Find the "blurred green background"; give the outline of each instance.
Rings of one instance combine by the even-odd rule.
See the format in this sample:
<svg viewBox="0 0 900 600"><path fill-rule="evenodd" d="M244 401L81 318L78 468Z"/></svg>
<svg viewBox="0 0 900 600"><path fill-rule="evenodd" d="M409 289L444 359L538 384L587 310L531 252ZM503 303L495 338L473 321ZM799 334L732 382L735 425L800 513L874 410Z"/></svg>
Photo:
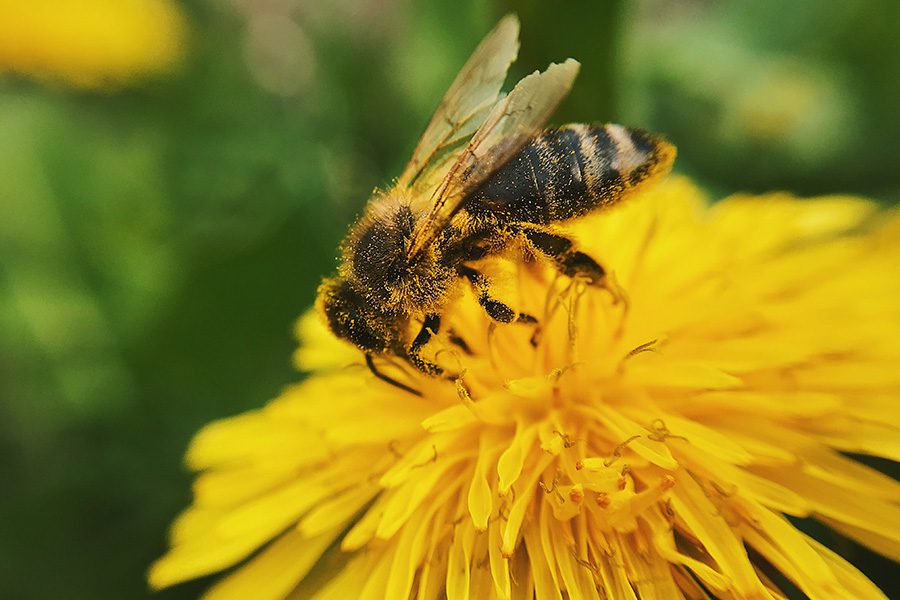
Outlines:
<svg viewBox="0 0 900 600"><path fill-rule="evenodd" d="M555 121L615 121L662 132L679 146L678 171L692 175L714 194L784 189L803 194L849 192L895 203L900 197L900 6L895 0L761 1L520 2L357 0L312 2L300 0L195 0L171 6L184 28L175 65L100 85L29 67L8 52L0 84L0 598L139 598L148 595L143 572L164 550L167 525L190 500L190 478L180 460L192 433L208 421L260 406L298 376L291 368L292 321L312 303L318 280L334 268L338 241L373 189L397 176L442 93L477 42L503 13L515 10L523 21L523 45L514 77L571 55L582 61L583 73ZM862 567L891 596L900 597L892 564L832 534L819 534ZM162 599L198 596L203 581L155 594ZM0 1L0 39L9 5Z"/></svg>

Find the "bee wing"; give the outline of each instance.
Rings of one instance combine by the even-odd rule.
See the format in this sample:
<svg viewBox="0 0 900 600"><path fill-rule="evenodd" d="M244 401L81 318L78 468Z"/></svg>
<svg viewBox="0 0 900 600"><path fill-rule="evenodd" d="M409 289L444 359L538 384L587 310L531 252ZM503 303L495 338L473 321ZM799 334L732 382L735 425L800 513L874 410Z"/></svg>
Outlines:
<svg viewBox="0 0 900 600"><path fill-rule="evenodd" d="M447 224L468 196L522 148L542 127L571 88L580 66L574 59L568 59L562 64L552 64L543 72L535 72L522 79L505 98L496 103L488 115L432 194L431 210L426 218L418 223L413 231L409 255L413 256L429 244Z"/></svg>
<svg viewBox="0 0 900 600"><path fill-rule="evenodd" d="M405 187L415 184L422 187L418 181L425 171L430 171L447 161L446 152L470 136L481 124L490 109L497 101L510 64L515 60L518 50L519 21L515 15L507 15L498 24L481 42L449 88L428 125L403 173L397 183Z"/></svg>

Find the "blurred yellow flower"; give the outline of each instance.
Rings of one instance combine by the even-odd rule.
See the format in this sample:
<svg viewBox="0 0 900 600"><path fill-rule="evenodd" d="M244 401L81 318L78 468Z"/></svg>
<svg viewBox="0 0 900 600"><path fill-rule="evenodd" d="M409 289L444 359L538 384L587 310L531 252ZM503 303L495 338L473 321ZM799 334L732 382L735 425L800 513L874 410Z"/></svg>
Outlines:
<svg viewBox="0 0 900 600"><path fill-rule="evenodd" d="M540 319L540 330L531 325L492 326L471 295L462 296L445 319L447 333L431 343L435 359L465 374L456 383L394 369L391 375L422 392L420 398L376 379L364 369L359 353L331 337L312 313L300 319L298 364L313 374L262 409L214 423L200 431L187 453L188 466L199 471L193 505L177 519L171 533L172 550L153 565L148 578L155 589L239 565L209 590L209 598L423 599L498 598L575 599L784 598L772 576L779 573L813 599L884 598L883 594L846 560L794 527L785 515L814 518L894 560L900 557L900 484L843 454L849 452L900 459L897 401L900 394L900 216L879 214L872 203L842 196L802 200L783 194L732 197L710 207L690 181L673 177L619 208L572 225L584 248L614 272L628 300L559 276L539 263L507 260L509 302Z"/></svg>
<svg viewBox="0 0 900 600"><path fill-rule="evenodd" d="M185 25L183 14L177 5L167 0L0 0L0 71L10 71L42 78L57 78L75 86L96 87L122 84L140 75L168 70L175 64L183 52Z"/></svg>

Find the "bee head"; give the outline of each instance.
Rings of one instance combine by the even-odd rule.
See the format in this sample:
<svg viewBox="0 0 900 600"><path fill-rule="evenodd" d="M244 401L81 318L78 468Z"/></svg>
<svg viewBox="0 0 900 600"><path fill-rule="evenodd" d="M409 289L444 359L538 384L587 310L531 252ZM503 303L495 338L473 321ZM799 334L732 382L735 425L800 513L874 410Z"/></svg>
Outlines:
<svg viewBox="0 0 900 600"><path fill-rule="evenodd" d="M387 304L398 301L392 294L398 287L402 287L404 281L411 271L407 255L414 224L414 217L408 206L398 204L391 206L378 206L378 211L367 215L349 241L346 252L349 258L350 272L346 274L374 301Z"/></svg>
<svg viewBox="0 0 900 600"><path fill-rule="evenodd" d="M394 345L390 336L392 317L377 310L343 278L325 279L318 291L317 308L324 317L329 328L336 336L350 342L362 350L370 352L384 352Z"/></svg>
<svg viewBox="0 0 900 600"><path fill-rule="evenodd" d="M445 269L438 264L438 254L431 247L411 258L409 252L416 221L414 214L408 205L388 196L382 198L383 202L373 203L365 217L357 224L344 244L344 262L341 268L341 275L352 282L353 288L366 298L370 305L377 305L386 313L420 314L433 306L449 285Z"/></svg>

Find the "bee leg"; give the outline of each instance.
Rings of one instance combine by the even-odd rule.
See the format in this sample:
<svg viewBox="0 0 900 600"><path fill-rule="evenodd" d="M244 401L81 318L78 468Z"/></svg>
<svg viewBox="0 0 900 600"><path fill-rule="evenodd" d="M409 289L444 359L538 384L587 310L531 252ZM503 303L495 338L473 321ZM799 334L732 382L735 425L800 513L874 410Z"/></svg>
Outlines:
<svg viewBox="0 0 900 600"><path fill-rule="evenodd" d="M565 275L571 277L579 276L588 280L590 284L595 285L606 286L607 275L603 267L588 255L574 249L574 243L567 237L548 231L536 226L520 224L512 228L517 232L523 235L532 248L545 255L556 264L558 269Z"/></svg>
<svg viewBox="0 0 900 600"><path fill-rule="evenodd" d="M418 350L411 349L406 353L406 358L411 365L426 375L436 377L444 374L444 369L441 367L433 363L422 358L418 353Z"/></svg>
<svg viewBox="0 0 900 600"><path fill-rule="evenodd" d="M464 265L458 267L459 275L468 279L478 295L478 301L489 317L495 321L502 323L510 323L517 319L517 313L511 308L502 302L491 297L490 294L490 281L484 274Z"/></svg>
<svg viewBox="0 0 900 600"><path fill-rule="evenodd" d="M378 370L375 364L371 353L366 353L365 356L366 365L375 377L393 386L417 396L422 396L421 392L386 375Z"/></svg>
<svg viewBox="0 0 900 600"><path fill-rule="evenodd" d="M453 330L451 329L448 333L448 338L451 343L456 346L464 353L470 356L474 354L473 350L470 347L466 340Z"/></svg>
<svg viewBox="0 0 900 600"><path fill-rule="evenodd" d="M440 326L440 315L434 314L428 314L423 321L422 327L410 347L409 352L417 353L434 335L438 333Z"/></svg>

